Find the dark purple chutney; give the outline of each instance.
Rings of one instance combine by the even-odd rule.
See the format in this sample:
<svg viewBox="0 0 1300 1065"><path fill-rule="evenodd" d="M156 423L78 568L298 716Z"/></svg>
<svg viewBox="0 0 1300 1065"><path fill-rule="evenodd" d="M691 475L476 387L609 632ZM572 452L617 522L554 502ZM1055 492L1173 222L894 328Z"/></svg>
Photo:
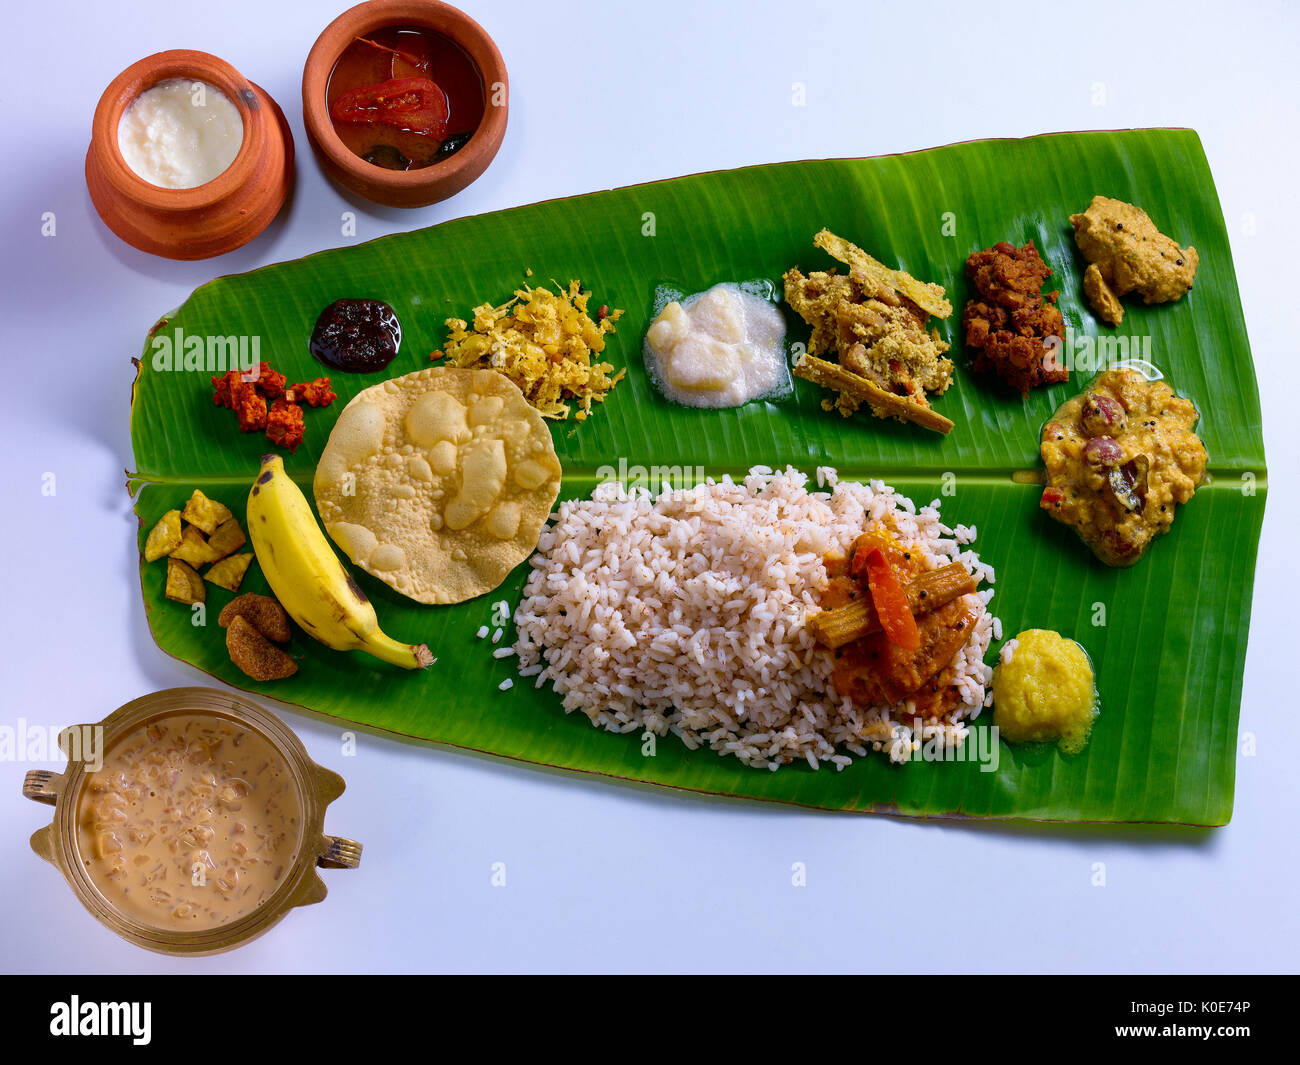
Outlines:
<svg viewBox="0 0 1300 1065"><path fill-rule="evenodd" d="M386 303L370 299L340 299L329 305L318 317L310 341L310 353L324 365L338 371L352 373L373 373L384 369L397 354L401 339L401 326L394 310Z"/></svg>

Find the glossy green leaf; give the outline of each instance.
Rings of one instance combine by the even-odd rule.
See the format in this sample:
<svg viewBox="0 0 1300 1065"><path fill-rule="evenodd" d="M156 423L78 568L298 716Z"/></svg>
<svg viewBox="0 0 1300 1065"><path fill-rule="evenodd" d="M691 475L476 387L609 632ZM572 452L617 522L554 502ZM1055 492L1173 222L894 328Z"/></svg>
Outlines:
<svg viewBox="0 0 1300 1065"><path fill-rule="evenodd" d="M316 375L305 343L318 311L335 298L369 296L392 303L404 324L403 350L387 373L419 370L444 337L443 318L504 297L523 281L581 278L598 304L627 309L610 352L630 373L589 421L553 427L568 498L588 494L601 466L688 466L717 477L756 464L837 465L843 477L881 477L922 502L942 497L946 521L978 526L977 549L999 572L993 607L1008 637L1026 627L1053 627L1082 641L1097 667L1103 708L1089 745L1078 757L1001 746L996 772L970 762L891 765L879 757L858 760L844 772L793 765L771 774L664 740L645 758L638 736L613 736L563 713L554 694L519 680L508 693L497 687L514 672L475 631L492 623L493 602L517 600L526 566L493 595L453 608L418 607L362 574L386 632L430 644L440 661L423 675L408 674L298 638L301 672L286 681L258 686L230 665L216 622L196 627L189 610L162 597L163 563L140 565L152 635L164 650L231 684L376 729L531 762L699 791L836 809L986 817L1225 823L1231 814L1237 726L1256 552L1267 484L1257 389L1221 210L1199 141L1191 131L1156 130L979 142L888 158L780 164L655 183L470 218L211 282L155 327L143 355L131 416L141 534L198 486L240 513L266 439L237 432L231 412L213 407L207 373L156 368L153 336L259 336L263 357L294 379ZM1038 487L1012 478L1036 468L1038 427L1090 374L1022 399L968 371L956 327L969 290L962 267L969 252L1001 240L1033 240L1053 270L1066 320L1079 337L1127 337L1199 406L1213 474L1163 540L1132 570L1109 570L1037 508ZM934 406L957 423L949 437L864 417L847 422L820 409L821 390L800 381L790 399L718 412L673 407L655 393L641 366L640 343L659 283L693 291L725 279L779 278L788 266L826 267L811 238L824 225L884 260L946 286L957 312L941 329L954 344L957 383ZM1150 308L1131 304L1119 330L1099 327L1080 298L1081 268L1067 219L1099 192L1141 204L1164 231L1201 252L1196 288L1177 304ZM307 413L307 439L285 465L306 487L339 406ZM376 380L334 375L342 402ZM265 590L255 566L243 590ZM791 319L791 340L806 339L806 328ZM213 588L211 618L228 595Z"/></svg>

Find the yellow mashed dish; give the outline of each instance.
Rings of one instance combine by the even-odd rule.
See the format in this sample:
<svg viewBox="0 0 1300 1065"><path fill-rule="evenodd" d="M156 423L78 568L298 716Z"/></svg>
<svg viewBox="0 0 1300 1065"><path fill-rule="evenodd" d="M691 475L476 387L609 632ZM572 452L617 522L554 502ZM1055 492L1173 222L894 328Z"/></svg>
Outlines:
<svg viewBox="0 0 1300 1065"><path fill-rule="evenodd" d="M1086 745L1098 708L1094 673L1089 659L1082 646L1052 630L1032 629L1019 634L1012 643L1013 651L996 667L993 678L994 722L1004 740L1015 743L1056 742L1063 753L1077 753Z"/></svg>

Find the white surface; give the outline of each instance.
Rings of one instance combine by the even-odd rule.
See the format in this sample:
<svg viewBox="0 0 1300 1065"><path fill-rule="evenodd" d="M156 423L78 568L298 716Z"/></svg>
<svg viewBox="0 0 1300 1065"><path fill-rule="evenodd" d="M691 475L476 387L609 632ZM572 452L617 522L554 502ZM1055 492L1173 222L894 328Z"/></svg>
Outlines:
<svg viewBox="0 0 1300 1065"><path fill-rule="evenodd" d="M1293 729L1297 563L1287 532L1296 525L1295 188L1296 8L1281 4L1178 4L1004 5L718 2L559 5L467 3L500 44L512 76L510 131L495 166L450 203L405 213L345 199L317 170L300 122L300 66L314 38L345 2L77 3L49 0L6 10L12 48L0 71L0 107L9 159L1 170L5 387L0 391L3 705L0 723L88 721L149 690L207 681L154 647L143 616L123 469L131 464L127 418L130 366L149 324L209 278L342 244L340 212L357 211L357 241L469 214L678 174L787 159L891 153L980 137L1173 124L1200 131L1228 222L1263 401L1271 480L1240 725L1256 737L1257 754L1239 759L1235 819L1220 831L924 824L701 800L360 736L355 758L341 756L339 729L286 712L315 759L344 773L350 788L330 810L329 829L365 842L360 871L328 873L329 901L293 914L269 936L232 954L188 963L150 956L102 930L26 843L49 811L18 796L26 764L1 763L0 969L17 971L870 970L1225 971L1295 969L1297 950L1295 819L1300 788ZM81 170L94 105L107 82L143 54L190 46L223 56L281 102L296 135L299 183L291 207L250 247L210 262L177 265L132 251L102 227L89 205ZM917 903L946 900L951 917L926 922ZM808 887L791 887L791 863L806 862ZM506 863L507 887L491 887L492 862ZM56 213L57 236L41 237L42 213ZM806 84L807 106L791 107L792 83ZM57 495L41 495L44 473L57 474ZM1104 863L1107 887L1091 887L1095 863Z"/></svg>

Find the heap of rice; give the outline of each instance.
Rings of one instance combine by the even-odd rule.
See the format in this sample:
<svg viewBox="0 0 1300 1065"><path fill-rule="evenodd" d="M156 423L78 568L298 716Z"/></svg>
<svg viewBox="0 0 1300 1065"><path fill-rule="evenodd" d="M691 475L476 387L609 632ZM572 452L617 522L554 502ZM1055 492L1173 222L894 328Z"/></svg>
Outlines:
<svg viewBox="0 0 1300 1065"><path fill-rule="evenodd" d="M602 484L589 500L565 501L542 534L516 618L520 673L554 685L567 712L582 711L594 724L615 732L675 733L691 749L705 746L755 767L777 768L797 759L843 767L872 748L903 762L927 740L959 745L982 708L992 672L983 662L995 621L986 609L956 663L961 702L948 716L913 733L908 705L859 708L833 692L831 653L817 646L803 624L827 583L822 557L832 549L846 550L870 521L886 521L934 566L960 560L979 580L991 585L995 574L967 547L976 530L942 525L937 501L917 512L912 502L880 482L838 484L833 470L818 469L818 481L831 492L808 492L806 476L791 468L778 472L756 466L740 484L729 478L659 495ZM993 593L987 587L977 594L986 605Z"/></svg>

